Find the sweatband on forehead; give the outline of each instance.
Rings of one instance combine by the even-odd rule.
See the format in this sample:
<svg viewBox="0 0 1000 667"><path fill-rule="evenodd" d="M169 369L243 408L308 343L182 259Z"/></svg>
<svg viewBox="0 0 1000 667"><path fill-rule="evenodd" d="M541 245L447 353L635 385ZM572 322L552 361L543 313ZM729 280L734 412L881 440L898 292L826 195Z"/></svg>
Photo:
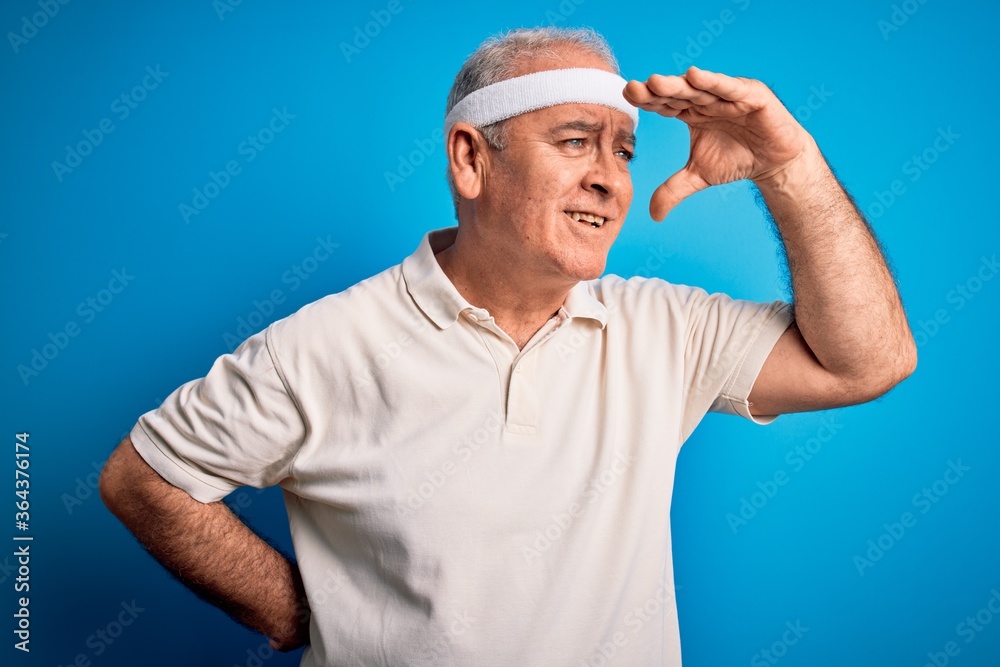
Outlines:
<svg viewBox="0 0 1000 667"><path fill-rule="evenodd" d="M568 68L542 71L516 77L483 87L469 94L457 103L446 116L444 132L446 137L455 122L464 121L478 128L538 109L566 103L589 103L602 105L622 111L631 117L634 131L638 124L638 108L628 103L622 94L627 81L614 73L594 68Z"/></svg>

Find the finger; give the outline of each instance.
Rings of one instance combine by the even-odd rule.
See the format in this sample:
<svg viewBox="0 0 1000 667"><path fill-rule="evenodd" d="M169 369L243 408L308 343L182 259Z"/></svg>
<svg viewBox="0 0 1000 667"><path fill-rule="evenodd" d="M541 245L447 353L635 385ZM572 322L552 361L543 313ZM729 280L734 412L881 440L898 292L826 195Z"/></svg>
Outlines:
<svg viewBox="0 0 1000 667"><path fill-rule="evenodd" d="M674 117L685 109L675 108L668 105L659 97L657 101L653 102L639 103L632 101L630 103L643 110L669 117Z"/></svg>
<svg viewBox="0 0 1000 667"><path fill-rule="evenodd" d="M715 120L719 117L704 114L697 108L689 108L678 113L677 118L685 123L694 124Z"/></svg>
<svg viewBox="0 0 1000 667"><path fill-rule="evenodd" d="M661 105L672 109L683 110L695 106L695 103L689 100L674 98L661 98L662 100Z"/></svg>
<svg viewBox="0 0 1000 667"><path fill-rule="evenodd" d="M724 100L735 101L746 100L752 92L751 88L745 81L719 73L699 69L692 65L683 76L692 87L709 92Z"/></svg>
<svg viewBox="0 0 1000 667"><path fill-rule="evenodd" d="M640 106L653 103L656 97L648 88L644 83L636 80L632 80L628 82L623 90L623 95L629 102L635 106Z"/></svg>
<svg viewBox="0 0 1000 667"><path fill-rule="evenodd" d="M708 183L691 172L685 167L670 177L654 191L650 201L650 214L653 220L661 222L671 210L682 200L695 193L708 187Z"/></svg>
<svg viewBox="0 0 1000 667"><path fill-rule="evenodd" d="M654 111L658 109L663 106L661 102L657 101L658 102L648 102L640 103L630 102L635 106L648 111Z"/></svg>
<svg viewBox="0 0 1000 667"><path fill-rule="evenodd" d="M630 81L622 92L625 99L635 106L648 110L656 110L656 107L668 103L674 108L686 108L693 104L712 104L720 101L718 97L711 93L694 89L679 76L667 77L659 75L653 75L649 81L656 81L654 90L645 83L637 81ZM676 103L681 99L686 103Z"/></svg>
<svg viewBox="0 0 1000 667"><path fill-rule="evenodd" d="M656 105L648 110L665 117L674 118L678 117L678 115L686 112L686 109L678 109L665 105Z"/></svg>
<svg viewBox="0 0 1000 667"><path fill-rule="evenodd" d="M670 118L676 118L680 115L684 113L689 110L679 109L674 109L668 106L659 106L654 111L659 115Z"/></svg>
<svg viewBox="0 0 1000 667"><path fill-rule="evenodd" d="M659 112L664 109L673 110L697 109L705 117L730 117L745 116L753 107L747 107L747 103L732 102L715 98L715 101L707 104L697 104L690 100L670 97L657 97L654 101L637 105L641 108L648 111Z"/></svg>
<svg viewBox="0 0 1000 667"><path fill-rule="evenodd" d="M719 101L719 97L713 93L693 87L683 76L665 76L653 73L646 82L647 89L652 93L661 97L685 99L699 105L708 104Z"/></svg>
<svg viewBox="0 0 1000 667"><path fill-rule="evenodd" d="M721 101L706 105L696 105L689 108L689 110L697 112L699 116L706 118L722 118L737 119L746 115L755 109L747 105L747 103L739 103L720 100Z"/></svg>

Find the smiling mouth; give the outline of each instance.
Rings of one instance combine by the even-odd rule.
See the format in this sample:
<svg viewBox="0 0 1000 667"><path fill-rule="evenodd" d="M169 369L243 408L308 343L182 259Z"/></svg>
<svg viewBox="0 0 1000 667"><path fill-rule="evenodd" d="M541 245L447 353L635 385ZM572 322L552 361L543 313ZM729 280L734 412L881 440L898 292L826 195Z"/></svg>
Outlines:
<svg viewBox="0 0 1000 667"><path fill-rule="evenodd" d="M604 223L606 219L603 217L588 213L576 211L563 211L566 215L575 221L588 223L595 228L600 228Z"/></svg>

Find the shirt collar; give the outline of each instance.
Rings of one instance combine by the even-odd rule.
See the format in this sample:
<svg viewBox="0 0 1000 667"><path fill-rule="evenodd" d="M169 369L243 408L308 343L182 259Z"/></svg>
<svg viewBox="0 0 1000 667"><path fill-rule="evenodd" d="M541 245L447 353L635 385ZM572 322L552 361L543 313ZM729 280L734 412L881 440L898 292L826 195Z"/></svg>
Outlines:
<svg viewBox="0 0 1000 667"><path fill-rule="evenodd" d="M455 323L462 312L467 309L478 310L461 295L447 276L437 261L435 254L453 244L458 230L458 226L429 231L423 238L416 251L402 261L401 270L407 289L417 306L440 328L445 329ZM607 325L608 308L596 298L591 281L581 281L571 288L559 312L569 318L587 318L599 321L603 329Z"/></svg>
<svg viewBox="0 0 1000 667"><path fill-rule="evenodd" d="M600 324L602 329L607 325L609 312L607 307L595 297L592 281L580 281L571 289L560 312L571 318L587 318L597 320Z"/></svg>
<svg viewBox="0 0 1000 667"><path fill-rule="evenodd" d="M408 291L419 308L440 328L444 329L454 324L462 310L472 307L457 290L438 263L435 254L453 244L458 227L452 227L433 231L426 233L416 251L405 259L402 264L402 274Z"/></svg>

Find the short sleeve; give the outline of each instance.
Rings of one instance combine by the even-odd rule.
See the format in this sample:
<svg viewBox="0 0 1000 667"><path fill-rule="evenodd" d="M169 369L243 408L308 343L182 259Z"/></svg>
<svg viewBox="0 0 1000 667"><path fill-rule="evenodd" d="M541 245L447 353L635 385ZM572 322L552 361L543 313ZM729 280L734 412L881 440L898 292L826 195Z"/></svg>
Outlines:
<svg viewBox="0 0 1000 667"><path fill-rule="evenodd" d="M686 438L707 411L712 411L741 416L758 424L770 424L777 416L755 417L750 414L748 398L759 372L778 339L793 321L792 305L784 301L760 302L734 299L722 293L709 294L703 289L695 288L686 332L685 355L685 385L687 392L685 411Z"/></svg>
<svg viewBox="0 0 1000 667"><path fill-rule="evenodd" d="M271 339L272 326L244 341L233 353L218 357L205 377L185 383L170 394L160 407L141 416L130 435L138 453L168 482L184 490L195 499L204 503L220 500L240 486L247 485L261 488L277 484L289 476L291 463L305 436L303 419L274 359Z"/></svg>

